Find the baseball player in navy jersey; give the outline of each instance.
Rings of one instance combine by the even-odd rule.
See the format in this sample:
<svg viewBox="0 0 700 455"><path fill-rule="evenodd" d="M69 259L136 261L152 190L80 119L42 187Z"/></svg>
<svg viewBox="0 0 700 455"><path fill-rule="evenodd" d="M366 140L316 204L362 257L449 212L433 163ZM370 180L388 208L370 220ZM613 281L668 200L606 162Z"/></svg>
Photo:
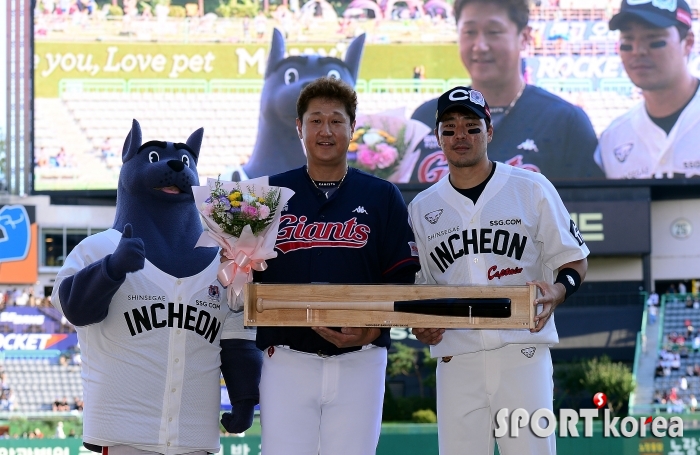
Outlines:
<svg viewBox="0 0 700 455"><path fill-rule="evenodd" d="M268 262L268 270L255 273L254 281L282 283L413 283L419 262L405 204L399 191L393 184L347 166L346 154L354 130L357 99L353 88L340 80L325 77L315 80L302 90L297 103L297 130L307 152L307 166L269 177L270 185L287 187L295 192L282 215L276 246L278 257ZM375 453L380 431L388 347L390 343L389 330L376 328L302 328L258 327L256 344L263 352L263 365L260 386L260 410L262 430L262 454L267 455L366 455Z"/></svg>
<svg viewBox="0 0 700 455"><path fill-rule="evenodd" d="M588 249L553 186L543 175L488 160L487 147L494 134L488 105L481 93L468 87L455 87L438 98L435 134L447 160L450 172L437 183L419 194L409 205L409 213L418 246L421 266L417 284L438 284L494 286L536 284L540 294L533 304L537 305L534 330L412 329L418 340L431 345L431 355L440 359L437 368L437 400L440 455L493 454L495 416L499 410L523 408L531 413L540 408L552 409L553 393L552 368L549 345L559 342L553 316L553 310L578 288L586 274ZM521 431L518 438L503 437L498 440L499 452L505 455L543 455L556 453L554 436L541 439L529 431Z"/></svg>
<svg viewBox="0 0 700 455"><path fill-rule="evenodd" d="M531 38L529 23L529 0L454 0L454 14L457 24L459 51L462 62L472 81L472 86L483 94L492 107L492 124L498 132L488 147L491 159L521 168L543 173L548 179L603 178L602 173L592 158L597 144L597 138L589 119L582 109L541 88L526 84L522 77L520 52L526 48ZM448 172L448 164L435 136L429 133L420 145L421 153L411 177L412 182L435 183ZM433 99L423 104L413 113L412 118L421 121L433 129L437 100Z"/></svg>
<svg viewBox="0 0 700 455"><path fill-rule="evenodd" d="M620 12L609 21L610 30L620 30L619 52L622 63L631 81L642 90L644 102L637 105L614 121L602 134L596 154L596 160L609 179L638 178L676 178L700 176L700 150L697 145L700 141L700 105L699 80L690 73L688 60L694 45L690 7L684 0L663 1L659 0L634 1L624 0L621 5Z"/></svg>

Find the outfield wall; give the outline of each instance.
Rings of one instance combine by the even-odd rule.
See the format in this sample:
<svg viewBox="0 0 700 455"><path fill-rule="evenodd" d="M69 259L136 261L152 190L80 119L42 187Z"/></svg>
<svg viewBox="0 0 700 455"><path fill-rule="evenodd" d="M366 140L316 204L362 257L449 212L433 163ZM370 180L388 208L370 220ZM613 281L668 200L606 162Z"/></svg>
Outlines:
<svg viewBox="0 0 700 455"><path fill-rule="evenodd" d="M592 438L557 438L557 454L562 455L588 455L592 453L624 455L695 455L700 444L700 430L685 430L683 438L672 439L667 437L662 439L650 438L603 438L602 431L597 429ZM383 426L376 455L438 455L436 425L418 425L414 424ZM81 439L0 439L0 455L88 455L92 453L82 448ZM252 435L243 437L222 437L220 455L260 455L260 435Z"/></svg>

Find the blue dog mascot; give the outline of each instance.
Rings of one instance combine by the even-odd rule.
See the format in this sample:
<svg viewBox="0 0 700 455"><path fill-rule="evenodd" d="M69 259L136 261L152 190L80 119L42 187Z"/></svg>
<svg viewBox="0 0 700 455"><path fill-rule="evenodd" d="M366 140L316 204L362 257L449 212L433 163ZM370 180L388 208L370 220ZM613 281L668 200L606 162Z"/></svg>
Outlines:
<svg viewBox="0 0 700 455"><path fill-rule="evenodd" d="M355 87L365 40L364 33L354 39L347 49L344 60L316 55L293 56L285 58L285 42L281 33L275 29L265 74L264 84L261 96L261 102L256 143L250 159L242 168L248 178L277 174L303 165L307 162L304 151L296 129L296 103L302 88L312 81L323 76L334 76Z"/></svg>
<svg viewBox="0 0 700 455"><path fill-rule="evenodd" d="M84 444L90 449L100 451L102 446L125 445L160 453L217 452L219 447L220 371L224 376L234 413L224 413L222 424L230 433L241 433L251 426L258 393L262 357L254 342L255 332L242 327L242 313L231 312L216 275L219 262L218 248L194 248L203 228L190 188L199 184L196 166L204 131L198 128L184 143L152 141L142 144L141 126L135 119L122 151L123 165L119 176L116 214L113 228L86 238L71 252L57 277L51 301L77 329L83 360L82 372L84 391Z"/></svg>

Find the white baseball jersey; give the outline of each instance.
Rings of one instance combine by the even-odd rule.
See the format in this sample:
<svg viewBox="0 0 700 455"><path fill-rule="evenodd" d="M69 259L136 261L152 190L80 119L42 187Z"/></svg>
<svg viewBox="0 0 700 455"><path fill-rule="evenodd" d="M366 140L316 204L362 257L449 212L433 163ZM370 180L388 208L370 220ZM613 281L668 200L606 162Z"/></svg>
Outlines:
<svg viewBox="0 0 700 455"><path fill-rule="evenodd" d="M564 264L586 258L589 251L552 184L541 174L498 163L494 174L475 204L452 187L447 176L431 187L417 195L409 205L409 214L418 245L421 268L416 280L417 284L491 285L523 285L530 280L540 280L553 283L554 271ZM530 333L528 329L518 330L488 330L458 329L445 331L442 342L430 348L433 357L451 356L483 350L496 349L508 344L519 343L551 344L559 342L553 316L539 333Z"/></svg>
<svg viewBox="0 0 700 455"><path fill-rule="evenodd" d="M618 118L602 133L595 155L596 162L600 165L609 179L639 178L672 178L676 176L692 177L700 175L700 111L700 91L699 89L681 114L676 123L668 134L652 121L647 112L644 101L640 103Z"/></svg>
<svg viewBox="0 0 700 455"><path fill-rule="evenodd" d="M101 446L125 444L141 449L172 455L201 450L217 453L219 449L220 371L220 338L255 339L255 330L243 329L243 313L232 313L227 303L226 292L216 278L219 261L218 256L207 268L195 276L178 279L163 272L146 260L143 270L127 274L124 282L112 299L106 319L98 323L76 328L81 349L83 390L85 406L83 417L84 441ZM58 289L62 280L114 251L121 237L121 232L111 229L84 239L68 256L56 279L51 302L62 312Z"/></svg>

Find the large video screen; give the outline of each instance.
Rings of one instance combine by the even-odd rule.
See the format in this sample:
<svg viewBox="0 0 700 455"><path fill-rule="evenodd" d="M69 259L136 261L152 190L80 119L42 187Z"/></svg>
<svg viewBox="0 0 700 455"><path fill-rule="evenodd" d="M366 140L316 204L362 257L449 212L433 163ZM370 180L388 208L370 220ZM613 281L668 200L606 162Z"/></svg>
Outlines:
<svg viewBox="0 0 700 455"><path fill-rule="evenodd" d="M34 163L33 186L34 192L115 190L121 163L121 150L134 118L140 122L144 140L183 142L198 127L206 129L198 169L201 177L244 178L276 173L304 163L304 151L295 131L295 103L302 86L317 77L329 75L349 81L359 94L357 129L348 154L351 165L396 183L433 183L447 173L447 164L434 136L434 106L429 103L448 88L471 83L462 59L451 5L441 0L383 1L354 0L350 5L330 4L324 0L290 1L288 6L271 4L268 14L256 14L254 3L153 1L84 1L72 2L38 2L34 14ZM686 179L700 176L700 146L685 143L683 153L666 150L668 139L646 145L657 155L675 160L675 164L650 168L642 158L649 154L624 139L608 145L596 155L596 141L614 120L644 102L640 91L627 76L618 53L618 33L608 30L608 9L533 8L530 19L531 39L522 56L521 72L529 85L522 95L524 100L535 86L582 109L583 121L577 110L562 110L561 125L544 122L527 127L515 118L539 118L541 112L527 112L528 107L517 102L496 127L489 153L490 158L542 173L554 181L600 182L605 179ZM700 77L700 60L697 43L687 62L692 73ZM698 22L692 22L696 37L700 35Z"/></svg>

